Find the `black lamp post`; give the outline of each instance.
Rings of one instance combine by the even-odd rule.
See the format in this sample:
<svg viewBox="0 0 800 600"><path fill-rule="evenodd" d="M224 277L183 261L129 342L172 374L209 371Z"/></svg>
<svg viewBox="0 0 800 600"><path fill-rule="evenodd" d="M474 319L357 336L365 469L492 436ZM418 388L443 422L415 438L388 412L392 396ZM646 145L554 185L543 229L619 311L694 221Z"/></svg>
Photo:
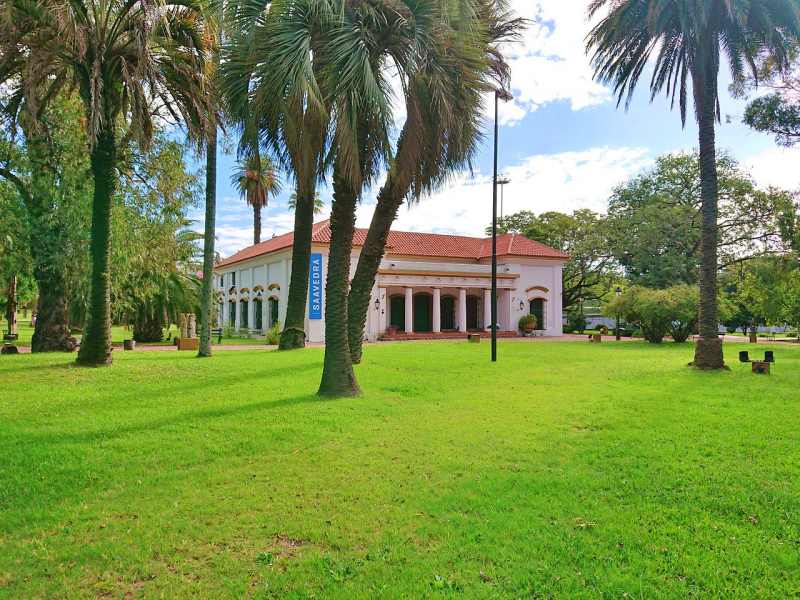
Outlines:
<svg viewBox="0 0 800 600"><path fill-rule="evenodd" d="M618 309L616 312L616 329L615 333L616 341L621 341L620 326L620 319ZM618 286L615 290L615 295L619 298L622 293L622 289Z"/></svg>
<svg viewBox="0 0 800 600"><path fill-rule="evenodd" d="M499 103L500 99L507 101L512 99L511 94L503 89L495 89L494 147L493 182L493 206L492 229L492 247L491 280L491 361L497 362L497 296L497 231L498 169L498 147L499 125Z"/></svg>

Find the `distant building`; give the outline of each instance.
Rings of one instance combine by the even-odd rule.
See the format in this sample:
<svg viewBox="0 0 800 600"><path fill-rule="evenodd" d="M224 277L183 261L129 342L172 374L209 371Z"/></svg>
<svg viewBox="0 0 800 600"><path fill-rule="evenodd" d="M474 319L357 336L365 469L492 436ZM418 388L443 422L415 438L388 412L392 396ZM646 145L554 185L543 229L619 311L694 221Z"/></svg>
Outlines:
<svg viewBox="0 0 800 600"><path fill-rule="evenodd" d="M449 235L392 231L389 236L385 256L378 271L368 314L365 336L370 340L379 339L388 333L441 335L486 330L490 327L491 239ZM215 284L221 324L244 332L259 333L284 320L290 275L293 234L289 233L246 248L215 265ZM498 236L498 332L516 332L519 319L525 314L536 314L542 336L562 335L562 267L569 257L549 247L516 234ZM329 220L313 225L311 278L305 325L307 339L312 342L324 342L324 288L331 235ZM361 246L366 238L366 230L357 229L355 235L350 274L355 271Z"/></svg>

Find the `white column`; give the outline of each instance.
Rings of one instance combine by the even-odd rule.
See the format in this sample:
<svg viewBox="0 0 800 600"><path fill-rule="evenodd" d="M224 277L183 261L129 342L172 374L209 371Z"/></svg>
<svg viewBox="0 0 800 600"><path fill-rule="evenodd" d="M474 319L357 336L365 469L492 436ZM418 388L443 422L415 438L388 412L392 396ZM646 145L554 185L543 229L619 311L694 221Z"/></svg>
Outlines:
<svg viewBox="0 0 800 600"><path fill-rule="evenodd" d="M433 289L432 310L432 329L433 333L441 333L441 291L438 287Z"/></svg>
<svg viewBox="0 0 800 600"><path fill-rule="evenodd" d="M460 288L459 291L458 319L458 328L462 333L467 331L466 297L467 299L466 288Z"/></svg>
<svg viewBox="0 0 800 600"><path fill-rule="evenodd" d="M486 329L491 331L491 289L484 289L484 324Z"/></svg>
<svg viewBox="0 0 800 600"><path fill-rule="evenodd" d="M251 297L248 303L248 329L252 330L255 326L255 302L254 297L251 292Z"/></svg>
<svg viewBox="0 0 800 600"><path fill-rule="evenodd" d="M240 328L241 314L241 306L239 297L237 296L235 304L234 319L234 328L238 330Z"/></svg>
<svg viewBox="0 0 800 600"><path fill-rule="evenodd" d="M404 288L405 294L405 333L413 333L413 288L409 287Z"/></svg>

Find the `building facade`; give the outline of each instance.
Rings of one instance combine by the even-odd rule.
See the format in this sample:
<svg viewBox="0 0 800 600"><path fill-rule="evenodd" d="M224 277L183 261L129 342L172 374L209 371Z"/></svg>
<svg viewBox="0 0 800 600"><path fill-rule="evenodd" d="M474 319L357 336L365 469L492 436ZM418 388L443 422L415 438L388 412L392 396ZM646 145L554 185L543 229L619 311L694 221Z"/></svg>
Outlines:
<svg viewBox="0 0 800 600"><path fill-rule="evenodd" d="M432 337L490 329L491 295L491 239L423 233L391 232L372 292L366 327L366 338L373 341L383 338L423 334ZM218 263L215 268L215 285L220 325L251 334L261 334L276 323L282 326L285 315L291 265L293 234L289 233L244 249ZM562 334L562 268L568 257L560 252L516 234L498 236L498 332L517 332L519 319L526 314L535 314L540 335L557 336ZM330 223L325 221L314 225L305 329L309 342L324 342L324 288L330 239ZM352 277L367 230L358 229L355 234L351 268Z"/></svg>

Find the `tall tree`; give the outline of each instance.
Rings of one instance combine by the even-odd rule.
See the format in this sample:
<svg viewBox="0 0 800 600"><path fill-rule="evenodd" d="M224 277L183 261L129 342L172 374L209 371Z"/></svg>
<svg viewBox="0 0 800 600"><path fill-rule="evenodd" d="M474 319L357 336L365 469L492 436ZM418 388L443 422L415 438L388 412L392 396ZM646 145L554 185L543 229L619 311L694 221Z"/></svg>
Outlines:
<svg viewBox="0 0 800 600"><path fill-rule="evenodd" d="M498 220L498 231L519 233L529 238L543 243L568 254L570 258L563 270L562 307L566 310L581 301L598 300L605 296L611 285L614 269L613 258L609 249L608 225L605 217L586 209L580 209L571 214L555 212L547 212L537 216L529 211L523 211Z"/></svg>
<svg viewBox="0 0 800 600"><path fill-rule="evenodd" d="M260 243L262 226L262 209L268 205L270 195L277 195L282 190L276 167L268 156L263 156L257 148L247 152L245 156L239 163L238 167L231 177L231 181L245 201L253 210L254 235L253 233L254 244Z"/></svg>
<svg viewBox="0 0 800 600"><path fill-rule="evenodd" d="M659 157L654 167L616 188L609 199L607 232L611 252L632 283L649 287L664 288L683 283L695 285L699 279L702 204L699 155L678 153ZM789 193L778 189L760 190L747 173L728 155L719 152L717 159L719 211L717 244L720 268L761 255L786 253L788 244L784 239L784 228L794 214L793 199Z"/></svg>
<svg viewBox="0 0 800 600"><path fill-rule="evenodd" d="M206 63L208 41L204 31L202 6L194 0L172 2L130 2L126 0L37 0L27 3L4 1L0 15L0 52L4 58L0 71L0 83L14 88L59 89L66 82L74 82L84 106L86 128L90 149L90 166L94 185L91 234L92 276L89 319L77 359L82 366L111 364L110 245L112 200L116 189L120 125L125 125L126 133L146 144L152 135L155 114L182 120L194 134L205 134L213 107L209 106ZM28 102L29 117L36 118L35 107Z"/></svg>
<svg viewBox="0 0 800 600"><path fill-rule="evenodd" d="M722 341L717 334L719 324L717 298L718 179L716 165L715 127L720 115L718 81L721 59L726 56L735 80L741 79L746 68L755 70L756 58L761 54L770 54L782 71L788 69L790 45L800 37L800 11L795 0L632 0L592 0L588 10L590 17L603 16L587 37L587 47L591 52L597 80L612 84L620 103L626 98L629 103L641 76L654 57L650 89L652 97L663 91L679 104L682 121L686 121L690 80L699 132L701 195L700 335L695 350L694 365L699 368L719 369L724 367Z"/></svg>
<svg viewBox="0 0 800 600"><path fill-rule="evenodd" d="M70 296L74 289L78 258L83 252L88 215L87 209L91 193L88 162L85 151L86 137L80 125L82 106L76 95L60 93L47 98L41 97L43 90L25 90L25 94L10 95L2 105L2 112L7 117L9 137L0 135L0 176L4 175L18 187L23 200L30 233L28 243L38 290L37 315L31 347L33 352L73 351L77 343L70 333ZM37 118L31 119L25 105L33 94Z"/></svg>
<svg viewBox="0 0 800 600"><path fill-rule="evenodd" d="M297 199L295 214L291 272L285 320L279 346L282 351L305 346L305 318L308 293L311 243L317 182L324 172L330 121L330 92L320 88L320 73L325 67L322 49L325 34L335 17L330 0L256 0L239 4L233 33L222 64L223 90L231 113L245 133L242 137L249 142L254 134L294 176Z"/></svg>
<svg viewBox="0 0 800 600"><path fill-rule="evenodd" d="M414 64L406 64L401 73L407 117L397 141L397 146L384 183L377 196L377 202L352 282L348 302L348 337L353 363L360 363L366 318L376 275L385 251L387 239L400 207L409 198L415 200L440 186L453 171L468 166L481 139L483 95L507 84L508 69L498 48L501 43L514 40L525 23L508 12L506 1L465 0L447 5L438 5L444 12L435 11L435 5L409 2L405 3L413 15L414 35L408 39L407 48L414 48L420 59Z"/></svg>

